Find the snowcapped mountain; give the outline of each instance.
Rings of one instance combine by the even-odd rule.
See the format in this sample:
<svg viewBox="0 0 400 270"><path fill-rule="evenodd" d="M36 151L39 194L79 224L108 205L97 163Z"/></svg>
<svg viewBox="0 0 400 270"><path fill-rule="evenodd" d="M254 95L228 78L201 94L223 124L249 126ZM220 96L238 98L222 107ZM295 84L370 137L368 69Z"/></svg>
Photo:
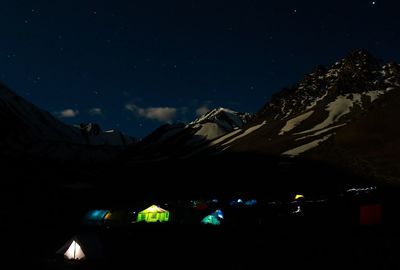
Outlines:
<svg viewBox="0 0 400 270"><path fill-rule="evenodd" d="M371 177L390 179L394 174L400 180L400 165L393 160L400 160L400 136L400 129L397 124L397 120L400 116L400 65L394 62L384 63L365 51L359 50L352 52L344 58L327 67L319 66L293 87L284 89L276 94L255 115L240 114L224 109L214 110L187 125L170 125L162 127L144 141L145 146L153 145L155 148L147 147L146 155L157 153L158 158L174 157L185 158L221 154L228 155L238 153L256 153L279 157L298 157L333 163Z"/></svg>
<svg viewBox="0 0 400 270"><path fill-rule="evenodd" d="M224 108L218 108L210 111L191 122L187 124L167 124L157 129L152 133L136 145L132 151L133 155L138 156L137 160L147 156L151 159L159 157L165 158L175 156L180 156L185 155L202 146L224 135L241 128L250 120L250 114L237 112Z"/></svg>
<svg viewBox="0 0 400 270"><path fill-rule="evenodd" d="M215 139L235 130L243 127L247 123L251 116L247 113L241 113L233 111L229 109L223 108L219 108L210 111L189 124L187 128L197 129L195 133L195 136L203 137L206 140L211 140Z"/></svg>
<svg viewBox="0 0 400 270"><path fill-rule="evenodd" d="M115 145L122 146L134 141L120 132L103 132L98 136L86 136L82 129L66 125L52 116L50 113L40 109L14 93L5 86L0 83L0 119L2 126L2 130L0 134L0 152L2 156L39 156L49 158L74 159L94 159L110 155L114 151L108 148L106 154L102 149L92 147L99 144L111 146ZM100 141L96 138L94 137L101 137Z"/></svg>
<svg viewBox="0 0 400 270"><path fill-rule="evenodd" d="M320 66L312 73L306 76L300 83L293 87L277 93L254 117L253 123L245 127L242 131L231 138L230 143L224 140L221 145L234 149L243 150L246 139L252 139L258 150L260 145L253 140L259 141L263 145L262 149L280 154L295 156L307 151L327 140L338 131L350 125L356 120L375 109L377 103L385 96L399 94L398 90L400 86L400 65L393 63L383 64L367 52L363 51L355 51L340 61L326 68ZM262 134L264 138L255 138ZM282 145L278 149L275 145ZM246 136L242 135L247 132Z"/></svg>
<svg viewBox="0 0 400 270"><path fill-rule="evenodd" d="M93 123L82 123L74 127L78 128L88 144L93 145L108 145L121 146L125 146L136 143L137 139L130 136L120 131L116 130L109 130L103 131L99 124Z"/></svg>
<svg viewBox="0 0 400 270"><path fill-rule="evenodd" d="M400 133L396 123L400 115L400 65L393 63L382 63L367 52L360 50L351 53L343 59L328 67L319 66L310 74L305 76L303 80L293 87L284 89L273 96L270 101L258 112L254 116L251 122L239 129L211 142L204 150L228 153L237 152L253 152L321 160L332 162L359 171L374 170L373 174L379 174L383 178L388 178L385 171L397 171L396 175L400 176L400 166L395 162L389 162L384 166L378 163L393 157L400 158L399 152L393 149L400 149L400 142L397 138Z"/></svg>

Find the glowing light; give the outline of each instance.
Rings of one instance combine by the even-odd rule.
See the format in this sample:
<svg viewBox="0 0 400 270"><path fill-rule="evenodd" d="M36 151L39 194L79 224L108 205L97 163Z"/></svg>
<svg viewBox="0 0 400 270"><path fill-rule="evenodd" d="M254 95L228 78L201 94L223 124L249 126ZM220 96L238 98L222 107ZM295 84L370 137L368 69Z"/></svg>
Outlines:
<svg viewBox="0 0 400 270"><path fill-rule="evenodd" d="M302 213L302 211L300 206L297 206L297 209L293 212L291 213L296 214Z"/></svg>
<svg viewBox="0 0 400 270"><path fill-rule="evenodd" d="M153 205L148 208L138 213L137 220L137 222L143 221L148 222L167 222L169 219L169 212L166 210L159 207L155 205Z"/></svg>
<svg viewBox="0 0 400 270"><path fill-rule="evenodd" d="M68 249L64 254L65 258L71 260L82 260L86 257L82 249L79 244L75 241L73 241Z"/></svg>
<svg viewBox="0 0 400 270"><path fill-rule="evenodd" d="M219 225L221 224L219 220L213 215L209 215L202 219L201 223L206 224L215 225Z"/></svg>
<svg viewBox="0 0 400 270"><path fill-rule="evenodd" d="M248 206L253 206L257 204L257 200L253 199L251 200L249 200L245 202L245 205Z"/></svg>
<svg viewBox="0 0 400 270"><path fill-rule="evenodd" d="M299 194L295 195L295 196L294 200L303 199L304 199L304 196L300 194Z"/></svg>
<svg viewBox="0 0 400 270"><path fill-rule="evenodd" d="M219 210L217 210L212 214L215 216L221 219L224 219L224 216L221 210L217 209Z"/></svg>

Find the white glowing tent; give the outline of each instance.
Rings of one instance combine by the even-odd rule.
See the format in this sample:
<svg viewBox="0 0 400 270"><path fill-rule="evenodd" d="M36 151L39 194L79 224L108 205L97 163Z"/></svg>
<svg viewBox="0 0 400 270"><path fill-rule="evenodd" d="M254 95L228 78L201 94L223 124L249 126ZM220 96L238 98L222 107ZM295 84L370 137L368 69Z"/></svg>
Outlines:
<svg viewBox="0 0 400 270"><path fill-rule="evenodd" d="M85 259L86 256L79 244L74 240L73 240L68 249L64 254L64 256L66 259L73 260L81 260Z"/></svg>
<svg viewBox="0 0 400 270"><path fill-rule="evenodd" d="M101 258L103 254L103 250L101 242L95 234L84 234L82 235L77 235L72 238L62 247L56 252L59 255L63 255L64 259L69 260L80 261L88 259L97 259Z"/></svg>

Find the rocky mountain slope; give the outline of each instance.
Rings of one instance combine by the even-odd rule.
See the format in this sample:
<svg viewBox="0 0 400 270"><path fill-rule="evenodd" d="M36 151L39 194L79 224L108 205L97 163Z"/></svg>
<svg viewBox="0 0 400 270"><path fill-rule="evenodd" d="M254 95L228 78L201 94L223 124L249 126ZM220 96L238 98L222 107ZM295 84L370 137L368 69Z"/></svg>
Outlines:
<svg viewBox="0 0 400 270"><path fill-rule="evenodd" d="M0 85L0 122L2 126L0 134L0 153L2 157L32 157L36 157L65 160L96 160L107 159L122 150L115 147L127 146L130 143L134 143L135 140L119 132L100 132L95 134L89 130L87 126L80 128L69 126L60 121L47 112L37 107L11 91L5 85Z"/></svg>
<svg viewBox="0 0 400 270"><path fill-rule="evenodd" d="M145 153L150 156L156 151L159 159L174 157L185 158L220 154L247 153L265 154L280 157L312 159L330 163L348 169L366 177L383 179L387 182L400 182L400 165L396 161L400 160L400 139L400 130L397 124L400 114L400 66L395 62L384 63L362 49L352 52L344 58L327 67L319 66L293 87L284 89L277 93L253 116L246 115L246 120L221 132L217 132L209 126L222 126L211 121L201 122L216 113L211 112L186 126L164 126L143 141L143 149L149 150ZM160 148L156 142L168 140L168 147ZM196 141L202 137L202 143L192 144L187 148L188 142ZM158 146L154 148L146 147L153 144Z"/></svg>

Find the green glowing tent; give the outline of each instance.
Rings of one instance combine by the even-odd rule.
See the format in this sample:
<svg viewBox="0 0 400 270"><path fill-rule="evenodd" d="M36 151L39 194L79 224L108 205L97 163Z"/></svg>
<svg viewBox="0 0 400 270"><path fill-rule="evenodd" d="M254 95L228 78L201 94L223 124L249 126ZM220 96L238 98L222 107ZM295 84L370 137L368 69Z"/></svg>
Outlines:
<svg viewBox="0 0 400 270"><path fill-rule="evenodd" d="M169 212L166 210L159 207L155 205L153 205L148 208L138 213L137 220L137 222L145 221L146 222L167 222L169 219Z"/></svg>
<svg viewBox="0 0 400 270"><path fill-rule="evenodd" d="M213 215L209 215L205 217L201 222L201 223L206 224L215 225L219 225L221 224L217 217Z"/></svg>

